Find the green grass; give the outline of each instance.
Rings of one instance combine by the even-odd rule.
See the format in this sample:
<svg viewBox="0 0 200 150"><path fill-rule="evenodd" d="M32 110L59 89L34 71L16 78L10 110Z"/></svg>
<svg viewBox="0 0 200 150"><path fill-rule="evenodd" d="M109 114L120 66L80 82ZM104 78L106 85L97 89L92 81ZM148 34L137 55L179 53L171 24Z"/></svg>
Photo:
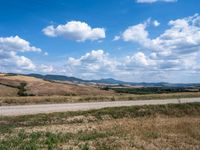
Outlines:
<svg viewBox="0 0 200 150"><path fill-rule="evenodd" d="M15 128L15 126L10 124L2 124L1 122L0 127L0 132L1 134L6 133L11 133L13 128Z"/></svg>
<svg viewBox="0 0 200 150"><path fill-rule="evenodd" d="M64 133L58 132L60 133L42 132L36 132L28 133L23 131L25 130L20 130L17 135L12 136L8 136L6 137L2 140L0 140L0 150L20 149L27 150L34 150L39 149L46 148L50 150L57 149L61 149L60 144L68 142L69 140L86 141L95 140L100 138L104 138L112 135L112 134L107 132L87 131L75 133ZM85 145L87 144L83 145L82 149L86 149L87 145Z"/></svg>

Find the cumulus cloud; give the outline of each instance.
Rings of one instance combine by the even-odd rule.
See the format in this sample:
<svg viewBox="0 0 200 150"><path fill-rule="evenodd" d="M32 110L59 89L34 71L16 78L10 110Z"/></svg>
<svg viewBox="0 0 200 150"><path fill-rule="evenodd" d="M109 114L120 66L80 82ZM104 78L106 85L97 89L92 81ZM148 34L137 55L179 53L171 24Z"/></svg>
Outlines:
<svg viewBox="0 0 200 150"><path fill-rule="evenodd" d="M141 44L145 44L145 45L149 46L149 41L148 41L149 39L148 38L149 34L147 30L145 29L149 26L153 26L152 25L156 27L160 25L160 24L157 20L153 20L150 18L143 22L145 23L141 23L136 25L130 26L122 33L121 37L118 38L121 39L119 38L123 39L125 41L137 42Z"/></svg>
<svg viewBox="0 0 200 150"><path fill-rule="evenodd" d="M92 50L92 51L85 54L79 58L75 58L71 57L67 60L68 71L72 73L72 75L78 75L76 74L84 75L86 72L93 76L93 79L95 74L95 76L108 75L108 74L112 75L114 70L115 70L117 65L118 65L118 62L111 58L110 58L108 53L104 52L104 50Z"/></svg>
<svg viewBox="0 0 200 150"><path fill-rule="evenodd" d="M131 64L135 67L137 66L141 67L150 66L156 65L156 62L152 59L148 58L143 52L139 52L135 53L135 54L131 56L127 56L126 59L126 63L124 64L128 65L132 65Z"/></svg>
<svg viewBox="0 0 200 150"><path fill-rule="evenodd" d="M139 24L137 25L136 25L128 27L129 28L125 30L122 35L122 39L125 41L128 41L137 42L141 44L145 41L147 40L148 36L149 33L144 29L146 29L146 25L144 24Z"/></svg>
<svg viewBox="0 0 200 150"><path fill-rule="evenodd" d="M112 66L116 64L116 62L110 60L108 56L109 54L104 52L104 50L91 50L93 51L89 52L77 59L70 57L68 60L68 64L75 66L83 66L87 69L88 69L92 71L96 71L100 69L102 69L107 66L114 67Z"/></svg>
<svg viewBox="0 0 200 150"><path fill-rule="evenodd" d="M75 21L71 21L64 24L62 26L62 24L55 27L53 25L49 26L48 26L42 30L44 34L50 37L63 37L67 39L74 40L80 42L87 41L85 40L90 40L92 41L102 39L106 37L105 33L105 29L103 28L93 28L86 23L85 22Z"/></svg>
<svg viewBox="0 0 200 150"><path fill-rule="evenodd" d="M18 69L23 70L34 70L36 67L32 61L30 59L25 57L26 56L20 56L15 53L16 52L10 51L12 52L7 52L0 50L0 62L1 70L5 70L12 71L10 70L17 71Z"/></svg>
<svg viewBox="0 0 200 150"><path fill-rule="evenodd" d="M152 78L152 82L154 79L154 77L158 79L157 77L161 74L152 76L153 72L153 68L157 67L156 61L147 56L142 52L138 52L132 55L121 58L115 59L103 50L91 50L93 51L89 52L78 58L74 58L72 57L68 58L66 67L64 72L70 75L88 79L95 79L104 77L112 77L124 80L141 81L145 81L149 80L149 74ZM158 72L160 70L157 70L157 74Z"/></svg>
<svg viewBox="0 0 200 150"><path fill-rule="evenodd" d="M136 0L137 3L149 3L162 2L177 2L177 0Z"/></svg>
<svg viewBox="0 0 200 150"><path fill-rule="evenodd" d="M164 33L153 39L148 38L149 33L147 30L147 26L145 23L136 25L129 27L123 32L122 37L123 40L129 42L135 42L141 45L142 47L152 51L150 56L149 57L157 60L158 64L160 64L160 68L166 69L168 68L175 69L186 68L184 69L191 67L195 64L192 60L196 60L199 55L200 45L200 27L199 20L200 22L200 17L197 13L195 15L188 17L180 19L174 20L169 21L169 24L170 28L164 31ZM186 61L186 60L190 60L190 61Z"/></svg>
<svg viewBox="0 0 200 150"><path fill-rule="evenodd" d="M15 51L19 51L23 52L28 51L35 51L33 52L37 51L39 52L42 50L39 48L37 48L33 46L31 46L29 42L23 39L22 39L18 36L13 36L9 37L0 37L0 50Z"/></svg>
<svg viewBox="0 0 200 150"><path fill-rule="evenodd" d="M200 16L196 14L192 16L174 20L169 21L169 28L165 30L162 34L152 39L151 39L147 30L148 26L151 25L152 21L148 21L149 19L143 23L128 27L121 35L119 38L127 42L131 42L138 43L140 47L140 51L136 52L131 55L121 58L114 59L107 53L103 50L94 50L84 55L79 58L69 58L67 63L69 67L71 72L75 75L79 74L81 75L86 73L94 78L99 76L104 77L108 75L122 79L127 80L124 76L128 76L129 80L138 81L158 81L168 80L172 81L175 75L180 78L179 83L183 78L183 76L192 77L192 73L199 71L200 61L199 62L200 54ZM145 51L141 51L142 48Z"/></svg>
<svg viewBox="0 0 200 150"><path fill-rule="evenodd" d="M35 70L36 68L35 64L28 58L24 56L19 55L18 53L21 52L21 53L28 52L41 52L41 49L33 46L31 46L29 42L23 39L18 36L12 36L10 37L0 37L0 62L1 70L10 71L17 71L17 72L21 70Z"/></svg>
<svg viewBox="0 0 200 150"><path fill-rule="evenodd" d="M181 19L173 20L169 21L170 28L168 29L162 34L158 37L154 39L151 40L153 50L161 53L161 55L163 51L169 55L185 55L193 53L197 53L200 49L200 25L196 24L200 19L199 15L197 14L193 15L195 16L188 17Z"/></svg>

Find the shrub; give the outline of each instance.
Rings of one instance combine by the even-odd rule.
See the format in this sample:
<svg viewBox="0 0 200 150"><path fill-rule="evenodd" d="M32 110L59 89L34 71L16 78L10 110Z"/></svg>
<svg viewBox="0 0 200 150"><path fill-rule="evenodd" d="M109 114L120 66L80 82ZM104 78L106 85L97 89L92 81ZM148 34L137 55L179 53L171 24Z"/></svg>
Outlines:
<svg viewBox="0 0 200 150"><path fill-rule="evenodd" d="M23 82L19 84L21 85L17 88L19 89L18 94L20 96L27 96L27 93L24 92L26 92L25 85L26 87L27 83Z"/></svg>

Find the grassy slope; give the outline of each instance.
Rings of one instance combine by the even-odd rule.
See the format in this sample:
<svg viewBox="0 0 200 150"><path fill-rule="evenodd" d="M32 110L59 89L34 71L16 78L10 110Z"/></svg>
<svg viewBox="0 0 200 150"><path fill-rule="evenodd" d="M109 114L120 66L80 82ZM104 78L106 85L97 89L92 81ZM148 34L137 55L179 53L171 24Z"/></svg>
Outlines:
<svg viewBox="0 0 200 150"><path fill-rule="evenodd" d="M40 79L32 77L25 76L19 75L8 76L6 75L0 74L0 84L6 85L9 87L13 87L17 88L19 87L21 83L27 83L26 88L25 86L26 91L25 92L29 95L43 96L60 95L103 95L112 93L112 92L101 90L97 88L90 86L84 85L66 84L54 82L47 81Z"/></svg>
<svg viewBox="0 0 200 150"><path fill-rule="evenodd" d="M17 88L7 87L9 86L0 85L0 96L17 96L18 89Z"/></svg>
<svg viewBox="0 0 200 150"><path fill-rule="evenodd" d="M0 117L0 124L1 126L0 131L0 149L70 149L74 148L79 149L100 149L104 150L109 149L144 149L148 150L155 149L200 149L200 103L194 103L192 104L180 104L172 105L150 106L125 107L115 108L108 108L104 109L79 112L74 112L56 113L14 117Z"/></svg>

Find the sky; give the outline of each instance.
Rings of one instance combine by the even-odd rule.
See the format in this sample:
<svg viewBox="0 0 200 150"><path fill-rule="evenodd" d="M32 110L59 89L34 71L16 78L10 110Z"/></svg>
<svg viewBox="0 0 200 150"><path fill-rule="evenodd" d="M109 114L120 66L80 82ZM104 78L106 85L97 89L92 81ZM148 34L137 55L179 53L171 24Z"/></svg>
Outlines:
<svg viewBox="0 0 200 150"><path fill-rule="evenodd" d="M137 82L160 82L183 83L200 83L200 0L94 0L11 0L0 0L0 72L29 73L54 74L78 77L84 79L114 78L119 80Z"/></svg>

